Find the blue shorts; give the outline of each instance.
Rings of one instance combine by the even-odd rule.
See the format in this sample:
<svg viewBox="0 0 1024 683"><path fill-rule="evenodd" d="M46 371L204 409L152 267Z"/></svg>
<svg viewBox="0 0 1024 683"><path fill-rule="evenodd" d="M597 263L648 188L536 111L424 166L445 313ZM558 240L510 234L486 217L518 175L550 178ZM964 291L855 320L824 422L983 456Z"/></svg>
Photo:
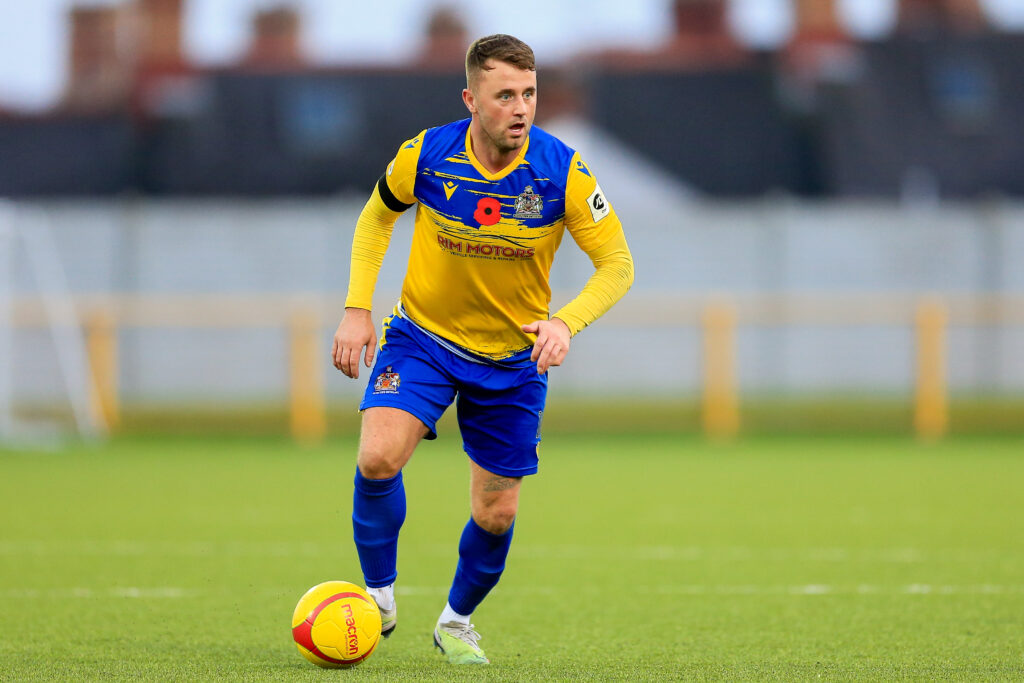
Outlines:
<svg viewBox="0 0 1024 683"><path fill-rule="evenodd" d="M380 406L399 408L417 417L430 431L426 439L436 438L436 422L453 401L457 400L457 415L465 452L478 465L488 471L502 476L517 477L537 473L541 422L546 399L547 374L538 375L535 362L530 360L530 348L502 362L469 360L472 354L457 347L448 348L405 318L395 314L384 320L380 348L359 410Z"/></svg>

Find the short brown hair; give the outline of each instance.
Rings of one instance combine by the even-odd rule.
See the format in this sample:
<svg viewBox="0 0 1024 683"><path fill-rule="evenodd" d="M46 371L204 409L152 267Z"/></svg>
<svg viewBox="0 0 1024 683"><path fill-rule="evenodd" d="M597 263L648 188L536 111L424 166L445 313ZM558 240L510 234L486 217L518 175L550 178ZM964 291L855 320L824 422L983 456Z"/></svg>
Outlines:
<svg viewBox="0 0 1024 683"><path fill-rule="evenodd" d="M510 35L504 34L496 34L479 38L469 47L466 57L466 66L467 86L471 86L474 79L482 70L490 70L485 65L488 59L492 59L510 64L520 69L532 71L536 70L534 53L526 43Z"/></svg>

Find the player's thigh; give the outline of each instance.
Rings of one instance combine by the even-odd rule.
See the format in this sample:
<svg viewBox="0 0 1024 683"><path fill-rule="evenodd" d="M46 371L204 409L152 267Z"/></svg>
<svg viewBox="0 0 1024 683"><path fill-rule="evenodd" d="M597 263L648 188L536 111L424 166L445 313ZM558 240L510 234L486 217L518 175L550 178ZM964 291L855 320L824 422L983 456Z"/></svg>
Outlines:
<svg viewBox="0 0 1024 683"><path fill-rule="evenodd" d="M445 360L435 342L400 317L394 316L385 319L381 335L382 341L360 406L363 416L358 463L363 475L370 478L387 478L396 475L408 461L420 440L436 438L436 423L455 397L455 385L445 371Z"/></svg>
<svg viewBox="0 0 1024 683"><path fill-rule="evenodd" d="M546 397L547 377L539 375L532 369L485 373L480 381L463 380L459 387L457 414L465 451L473 462L488 472L511 478L537 473L541 423Z"/></svg>
<svg viewBox="0 0 1024 683"><path fill-rule="evenodd" d="M456 390L453 377L446 369L450 364L449 354L433 340L406 320L395 315L385 319L381 334L382 341L360 405L361 412L377 406L400 409L418 418L428 429L427 439L436 438L436 423L455 398Z"/></svg>
<svg viewBox="0 0 1024 683"><path fill-rule="evenodd" d="M430 431L419 418L400 408L380 406L367 408L363 413L357 464L364 477L372 479L388 478L398 473L410 459L417 445Z"/></svg>
<svg viewBox="0 0 1024 683"><path fill-rule="evenodd" d="M519 499L522 477L512 477L490 472L470 459L471 477L471 512L474 520L487 531L497 534L504 533L513 523L518 510Z"/></svg>

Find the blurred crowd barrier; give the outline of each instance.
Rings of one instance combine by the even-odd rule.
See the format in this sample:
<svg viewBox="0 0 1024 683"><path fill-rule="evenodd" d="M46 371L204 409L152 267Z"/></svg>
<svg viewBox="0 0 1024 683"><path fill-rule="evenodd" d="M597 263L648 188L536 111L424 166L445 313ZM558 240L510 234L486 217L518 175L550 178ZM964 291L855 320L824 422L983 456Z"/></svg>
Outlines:
<svg viewBox="0 0 1024 683"><path fill-rule="evenodd" d="M950 396L1020 397L1024 389L1024 279L1024 206L1009 203L945 204L907 209L884 203L774 200L751 202L688 201L676 206L620 207L638 271L633 290L606 317L577 336L566 365L552 372L551 394L614 400L692 398L700 403L705 430L728 434L741 428L743 402L753 396L893 396L907 407L907 422L924 434L941 435L947 428ZM347 380L329 364L330 339L343 311L352 230L363 200L216 200L22 202L8 209L3 234L8 269L0 299L9 381L16 401L29 406L62 402L68 389L53 334L55 308L74 312L56 323L84 327L94 410L115 428L120 410L140 405L195 405L213 411L263 402L289 405L292 433L312 439L323 433L327 405L355 406L367 379ZM411 237L411 216L399 220L379 281L374 317L387 315L397 298ZM569 238L554 263L552 310L575 295L593 269ZM47 233L52 257L28 254L29 235Z"/></svg>
<svg viewBox="0 0 1024 683"><path fill-rule="evenodd" d="M1024 195L1024 139L1017 130L1024 115L1024 35L987 34L898 37L831 51L802 70L792 67L793 53L750 54L717 65L680 66L670 55L598 56L579 65L544 68L540 74L540 125L554 117L575 117L637 152L665 172L700 192L716 196L758 196L774 190L804 196L849 196L974 198L991 194ZM272 69L158 70L138 82L129 105L89 112L62 108L43 116L0 116L0 196L31 197L63 195L327 195L370 187L401 142L425 128L467 116L459 96L465 80L457 68L340 70L279 65Z"/></svg>

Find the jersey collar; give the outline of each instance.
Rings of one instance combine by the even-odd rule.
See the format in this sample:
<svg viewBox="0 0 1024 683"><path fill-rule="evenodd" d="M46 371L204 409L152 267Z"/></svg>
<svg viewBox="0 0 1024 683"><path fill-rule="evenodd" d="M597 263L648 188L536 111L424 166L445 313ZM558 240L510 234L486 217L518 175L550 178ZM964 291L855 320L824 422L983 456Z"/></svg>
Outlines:
<svg viewBox="0 0 1024 683"><path fill-rule="evenodd" d="M518 167L525 157L530 141L529 136L516 156L508 165L495 173L491 173L478 160L473 153L471 141L471 132L470 127L467 127L465 141L465 148L468 159L472 165L486 180L495 181L502 179Z"/></svg>

